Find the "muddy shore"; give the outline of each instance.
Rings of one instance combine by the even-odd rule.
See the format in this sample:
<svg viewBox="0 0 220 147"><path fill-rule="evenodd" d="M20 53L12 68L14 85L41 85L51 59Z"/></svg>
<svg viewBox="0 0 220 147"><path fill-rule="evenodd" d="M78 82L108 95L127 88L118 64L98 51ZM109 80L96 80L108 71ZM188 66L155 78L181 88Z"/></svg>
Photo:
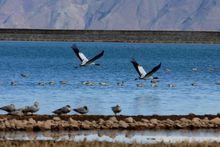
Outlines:
<svg viewBox="0 0 220 147"><path fill-rule="evenodd" d="M117 116L95 115L65 115L61 116L51 115L40 115L22 116L0 115L0 131L15 131L19 130L28 131L33 131L56 130L109 130L113 129L130 130L136 130L159 129L202 129L220 129L220 115L200 115L190 114L188 115L167 115L161 116L157 115L147 116L127 116L121 115Z"/></svg>

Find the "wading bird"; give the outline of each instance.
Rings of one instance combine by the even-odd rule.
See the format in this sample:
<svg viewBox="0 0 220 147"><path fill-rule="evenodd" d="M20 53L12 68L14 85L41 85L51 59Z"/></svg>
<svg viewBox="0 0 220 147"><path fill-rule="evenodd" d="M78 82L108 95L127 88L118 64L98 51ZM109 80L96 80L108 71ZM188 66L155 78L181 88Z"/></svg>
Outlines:
<svg viewBox="0 0 220 147"><path fill-rule="evenodd" d="M113 112L114 112L115 116L116 114L121 112L121 107L118 105L111 107Z"/></svg>
<svg viewBox="0 0 220 147"><path fill-rule="evenodd" d="M90 59L87 58L83 53L79 51L78 47L75 45L74 45L70 48L72 48L75 54L79 59L81 62L80 66L86 66L92 64L99 66L101 65L99 64L94 63L94 61L100 58L104 55L104 51L102 51L102 52L98 54L94 57Z"/></svg>

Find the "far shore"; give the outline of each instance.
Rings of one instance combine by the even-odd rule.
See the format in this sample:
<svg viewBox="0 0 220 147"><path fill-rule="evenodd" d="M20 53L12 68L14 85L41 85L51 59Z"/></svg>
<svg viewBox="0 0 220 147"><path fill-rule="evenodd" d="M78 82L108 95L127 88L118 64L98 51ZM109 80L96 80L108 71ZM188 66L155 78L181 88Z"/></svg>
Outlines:
<svg viewBox="0 0 220 147"><path fill-rule="evenodd" d="M116 42L139 43L184 43L215 44L220 44L220 32L208 31L167 31L137 30L63 30L41 29L10 29L4 28L6 29L0 29L0 41L42 41L77 42Z"/></svg>

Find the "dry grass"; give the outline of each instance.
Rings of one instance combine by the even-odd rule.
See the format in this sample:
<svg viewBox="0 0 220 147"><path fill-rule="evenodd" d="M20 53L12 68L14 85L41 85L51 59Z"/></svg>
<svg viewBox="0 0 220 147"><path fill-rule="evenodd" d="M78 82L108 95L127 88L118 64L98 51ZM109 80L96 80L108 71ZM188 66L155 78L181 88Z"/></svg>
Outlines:
<svg viewBox="0 0 220 147"><path fill-rule="evenodd" d="M219 147L220 145L220 143L216 142L204 142L198 143L194 142L194 143L185 142L168 144L164 143L150 144L135 144L137 143L132 144L118 143L100 142L95 141L93 142L78 142L62 141L58 142L52 141L0 141L0 147L189 147L193 146L198 147Z"/></svg>

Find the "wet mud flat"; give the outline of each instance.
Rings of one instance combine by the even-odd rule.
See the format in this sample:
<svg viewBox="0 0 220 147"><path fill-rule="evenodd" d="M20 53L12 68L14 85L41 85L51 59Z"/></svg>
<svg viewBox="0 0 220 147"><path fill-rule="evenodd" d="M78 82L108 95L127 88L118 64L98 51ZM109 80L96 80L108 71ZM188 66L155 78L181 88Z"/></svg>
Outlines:
<svg viewBox="0 0 220 147"><path fill-rule="evenodd" d="M150 129L154 130L163 129L167 130L184 129L220 129L220 115L200 115L190 114L188 115L166 115L160 116L162 115L143 116L139 115L140 116L127 116L121 115L117 116L95 115L64 115L60 116L52 115L40 115L22 116L0 115L0 131L35 131L56 130L54 131L61 130L146 130Z"/></svg>
<svg viewBox="0 0 220 147"><path fill-rule="evenodd" d="M95 141L93 142L85 142L87 141L80 142L62 141L57 142L53 141L0 141L0 147L9 146L19 146L26 147L35 146L46 147L50 146L57 147L73 147L71 146L78 147L88 147L86 146L93 147L162 147L167 146L172 147L176 146L181 147L186 147L193 146L202 147L207 146L216 147L220 146L220 143L216 142L187 142L187 141L175 143L166 143L160 142L162 143L148 144L142 144L134 143L130 144L120 143L100 142Z"/></svg>

